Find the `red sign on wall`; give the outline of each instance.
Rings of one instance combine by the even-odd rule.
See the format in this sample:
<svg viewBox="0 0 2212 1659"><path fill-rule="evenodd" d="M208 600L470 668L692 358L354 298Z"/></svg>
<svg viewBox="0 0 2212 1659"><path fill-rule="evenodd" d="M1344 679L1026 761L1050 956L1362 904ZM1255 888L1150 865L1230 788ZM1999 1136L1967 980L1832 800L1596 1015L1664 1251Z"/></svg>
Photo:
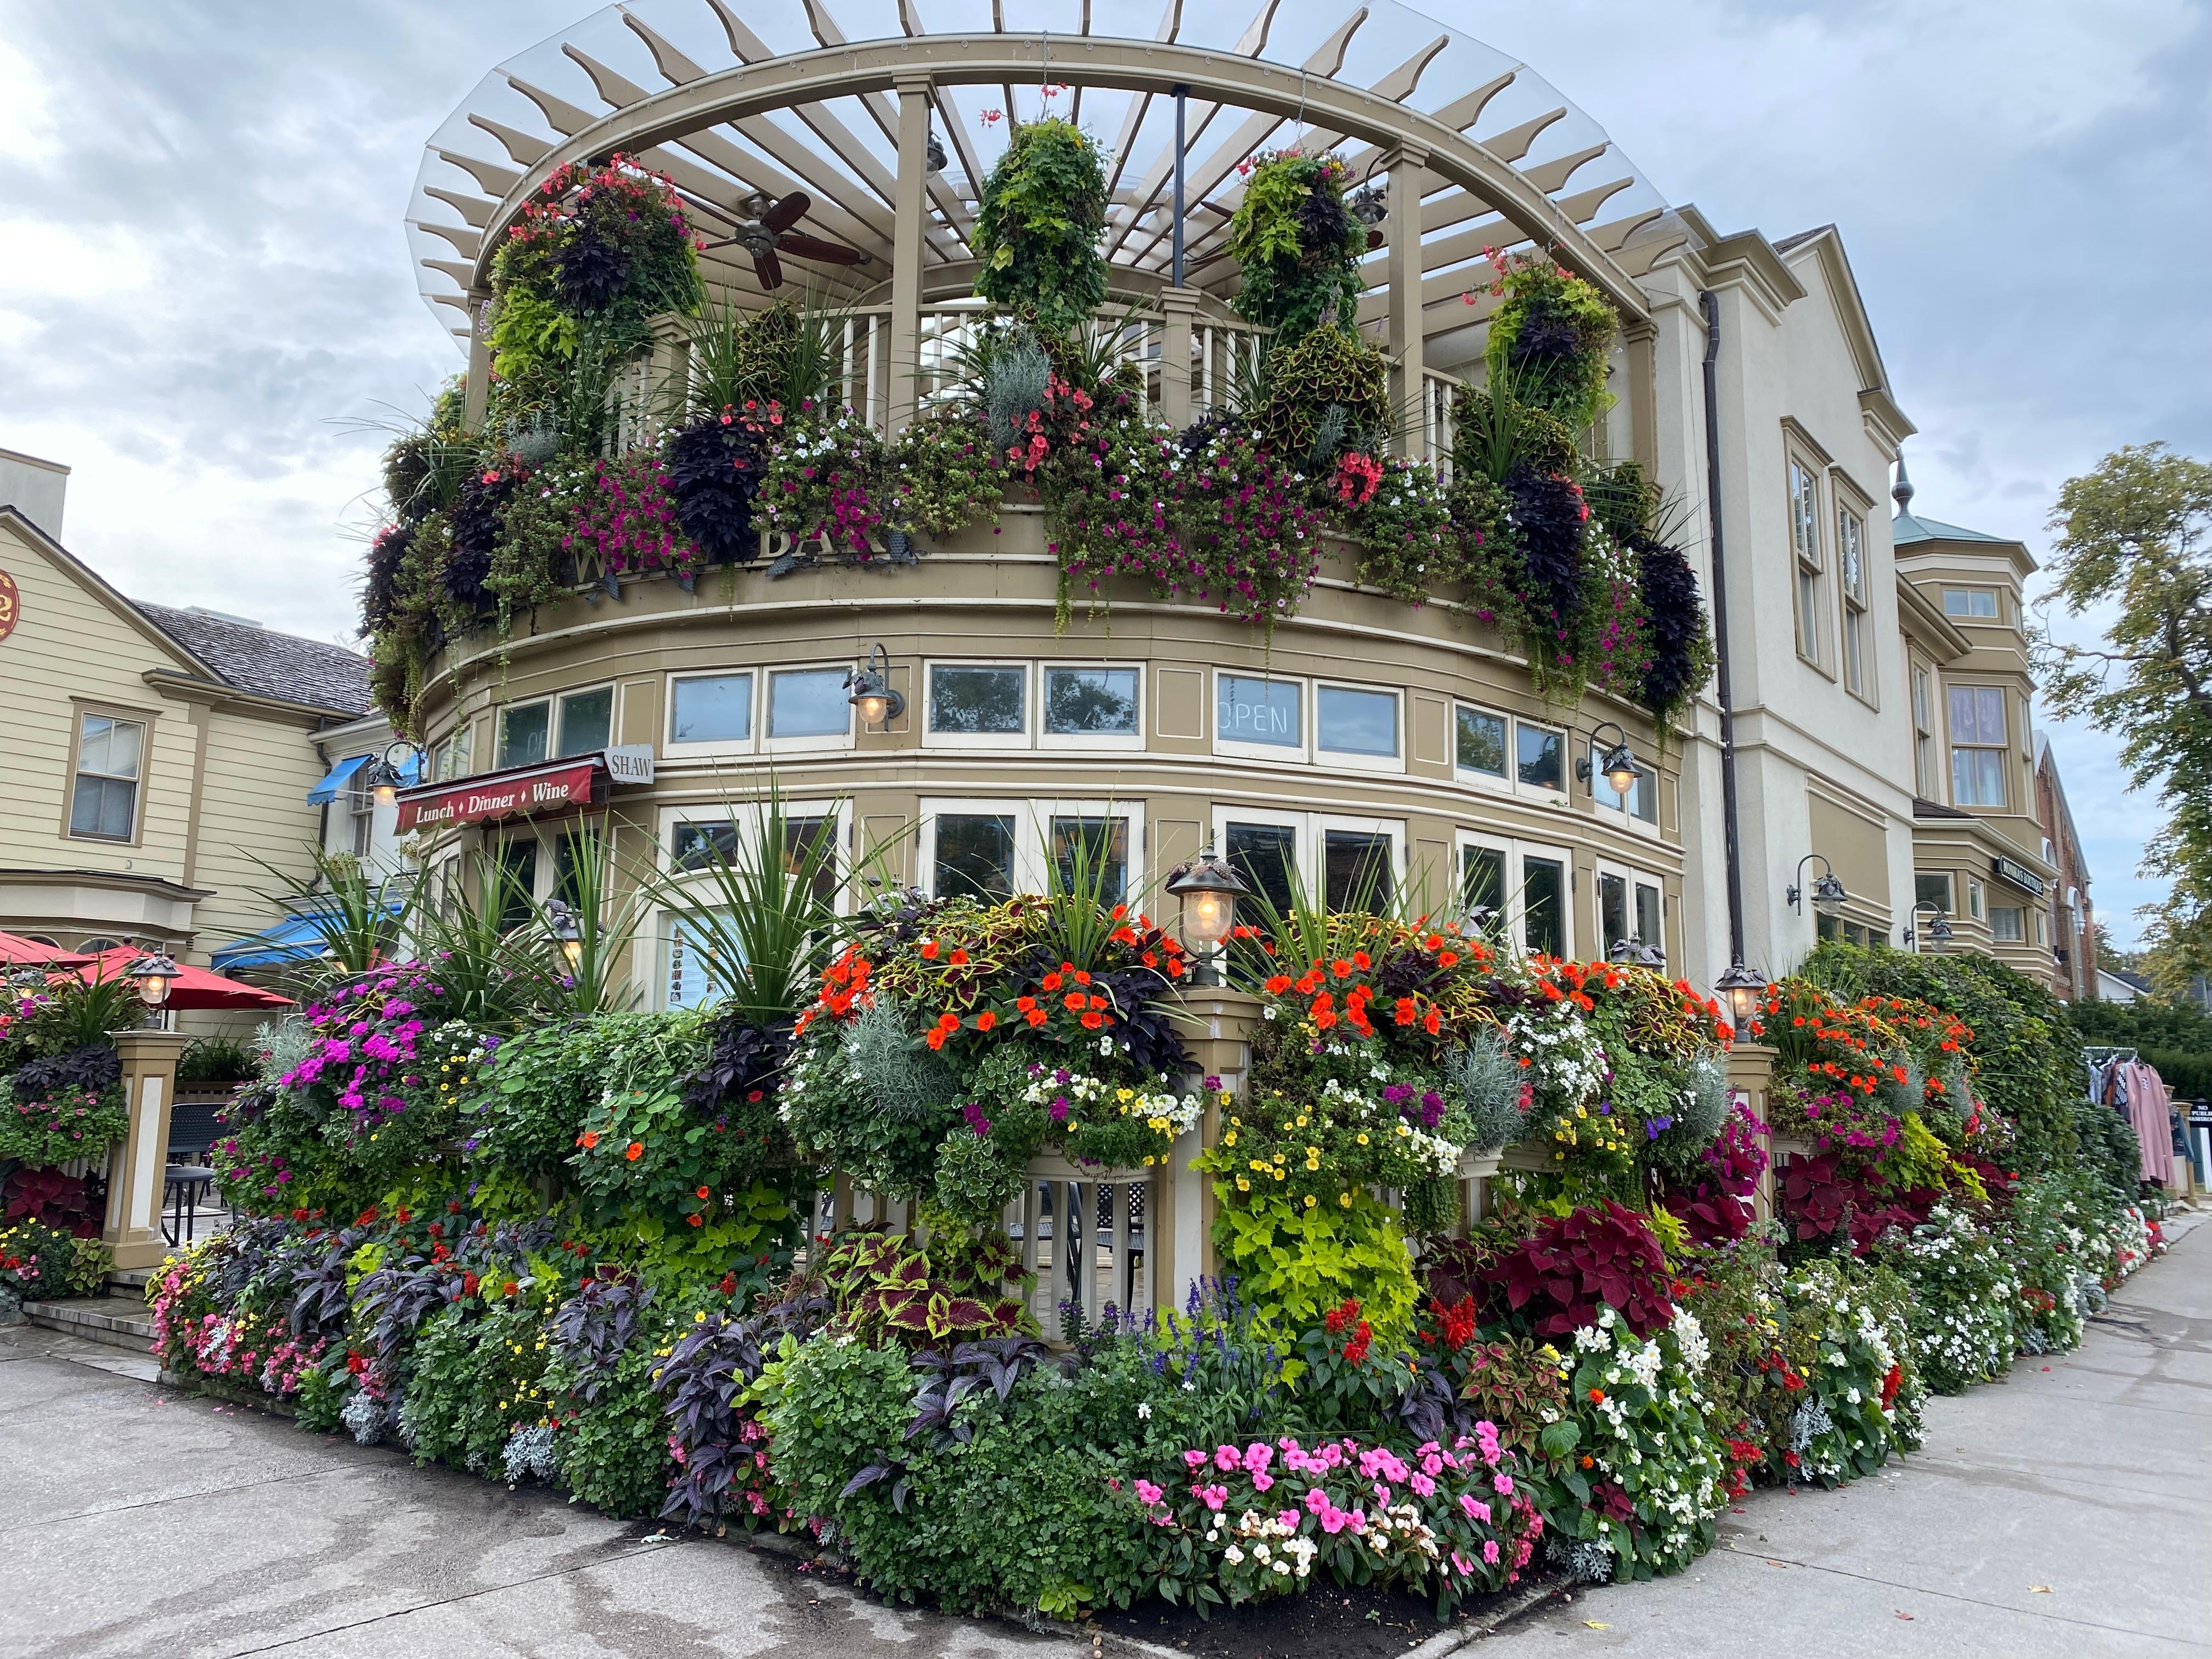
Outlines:
<svg viewBox="0 0 2212 1659"><path fill-rule="evenodd" d="M0 640L4 640L14 630L20 617L21 600L18 587L13 578L5 570L0 570Z"/></svg>
<svg viewBox="0 0 2212 1659"><path fill-rule="evenodd" d="M600 757L595 754L572 760L483 775L462 783L433 787L402 793L398 798L397 830L401 834L413 830L452 827L573 810L594 804L595 792L603 799L605 771Z"/></svg>

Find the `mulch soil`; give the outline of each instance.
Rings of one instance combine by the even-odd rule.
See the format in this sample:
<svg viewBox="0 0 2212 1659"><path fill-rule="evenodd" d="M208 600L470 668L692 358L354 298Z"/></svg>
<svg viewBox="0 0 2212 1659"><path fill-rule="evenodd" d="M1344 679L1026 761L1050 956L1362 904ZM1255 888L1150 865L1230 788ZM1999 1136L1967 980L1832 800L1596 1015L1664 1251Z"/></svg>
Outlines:
<svg viewBox="0 0 2212 1659"><path fill-rule="evenodd" d="M1215 1609L1210 1620L1155 1600L1126 1610L1106 1610L1087 1623L1113 1636L1136 1638L1199 1659L1393 1659L1440 1633L1480 1620L1493 1607L1524 1595L1524 1588L1461 1601L1448 1620L1438 1620L1431 1601L1407 1595L1317 1584L1314 1589L1234 1610Z"/></svg>

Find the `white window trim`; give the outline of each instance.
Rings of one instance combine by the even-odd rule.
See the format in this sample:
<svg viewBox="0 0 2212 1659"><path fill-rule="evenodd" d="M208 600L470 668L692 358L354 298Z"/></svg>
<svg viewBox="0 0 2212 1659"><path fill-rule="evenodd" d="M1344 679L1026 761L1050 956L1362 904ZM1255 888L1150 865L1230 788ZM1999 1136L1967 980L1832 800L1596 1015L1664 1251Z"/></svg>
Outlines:
<svg viewBox="0 0 2212 1659"><path fill-rule="evenodd" d="M1613 792L1599 769L1603 748L1593 738L1585 757L1590 768L1591 797L1595 811L1613 826L1656 842L1661 839L1658 821L1660 811L1658 772L1646 768L1640 775L1650 793L1653 816L1648 821L1631 812L1626 796Z"/></svg>
<svg viewBox="0 0 2212 1659"><path fill-rule="evenodd" d="M1559 958L1571 960L1577 958L1575 868L1570 848L1516 840L1513 845L1513 856L1509 872L1510 881L1509 908L1511 918L1512 934L1517 948L1525 955L1530 951L1527 942L1525 892L1527 860L1531 855L1541 860L1558 863L1562 872L1561 906L1563 939Z"/></svg>
<svg viewBox="0 0 2212 1659"><path fill-rule="evenodd" d="M741 756L757 752L764 721L764 684L761 672L752 667L691 671L672 671L664 677L665 727L661 735L660 753L670 760ZM676 687L682 681L734 678L743 677L750 682L748 732L744 738L678 741L675 738Z"/></svg>
<svg viewBox="0 0 2212 1659"><path fill-rule="evenodd" d="M1516 796L1563 806L1569 802L1569 785L1572 777L1574 760L1572 753L1573 733L1570 729L1516 716L1511 721L1510 761L1511 790ZM1547 786L1524 782L1520 776L1519 732L1523 726L1557 736L1559 739L1561 783L1556 789Z"/></svg>
<svg viewBox="0 0 2212 1659"><path fill-rule="evenodd" d="M1450 872L1450 890L1455 915L1464 915L1459 908L1464 904L1465 850L1470 848L1480 848L1500 854L1504 861L1501 875L1500 908L1510 918L1512 908L1511 889L1514 884L1514 844L1511 838L1462 829L1455 829L1452 851L1453 867Z"/></svg>
<svg viewBox="0 0 2212 1659"><path fill-rule="evenodd" d="M1453 703L1450 732L1453 775L1461 782L1504 794L1515 793L1517 785L1516 741L1513 715L1466 698L1455 698ZM1463 766L1457 761L1459 717L1462 708L1502 720L1504 726L1504 775L1488 773Z"/></svg>
<svg viewBox="0 0 2212 1659"><path fill-rule="evenodd" d="M1212 846L1226 854L1229 826L1231 823L1291 830L1293 833L1293 859L1298 884L1310 897L1315 893L1318 853L1318 840L1313 814L1267 808L1218 805L1213 808ZM1247 916L1245 920L1256 921L1256 916Z"/></svg>
<svg viewBox="0 0 2212 1659"><path fill-rule="evenodd" d="M1087 660L1048 659L1038 663L1035 680L1036 716L1034 723L1036 745L1042 750L1139 752L1145 747L1146 722L1148 716L1146 677L1143 663L1104 659ZM1054 733L1046 728L1048 677L1054 670L1115 670L1133 672L1136 676L1136 731L1127 734Z"/></svg>
<svg viewBox="0 0 2212 1659"><path fill-rule="evenodd" d="M1036 799L1028 803L1034 816L1030 836L1036 843L1037 892L1044 892L1050 864L1051 821L1060 816L1100 818L1120 817L1127 823L1127 850L1123 892L1108 896L1110 902L1133 903L1142 887L1148 852L1143 802L1093 799ZM1018 866L1020 835L1018 830Z"/></svg>
<svg viewBox="0 0 2212 1659"><path fill-rule="evenodd" d="M778 673L836 672L846 676L853 672L849 662L817 660L768 665L758 669L755 722L759 733L757 752L768 754L794 753L825 753L852 750L855 745L855 721L848 702L843 732L777 738L769 735L774 679Z"/></svg>
<svg viewBox="0 0 2212 1659"><path fill-rule="evenodd" d="M619 690L613 680L562 690L550 696L553 711L549 723L549 763L556 759L574 760L584 755L601 753L617 738L620 708ZM609 693L609 712L606 744L570 754L558 754L565 720L565 704L573 699L604 690Z"/></svg>
<svg viewBox="0 0 2212 1659"><path fill-rule="evenodd" d="M927 749L1002 751L1032 749L1040 718L1037 700L1039 677L1032 662L1002 657L926 658L922 666L919 726L922 746ZM940 668L986 668L1017 671L1023 678L1023 724L1020 732L988 733L938 732L932 728L930 718L934 673Z"/></svg>
<svg viewBox="0 0 2212 1659"><path fill-rule="evenodd" d="M1045 890L1042 836L1036 827L1036 803L1026 798L985 797L924 797L918 802L919 840L916 881L933 898L939 896L935 886L938 822L940 815L970 816L1010 816L1014 819L1012 884L1015 894Z"/></svg>
<svg viewBox="0 0 2212 1659"><path fill-rule="evenodd" d="M1213 735L1212 750L1218 754L1268 762L1285 766L1306 765L1312 751L1313 702L1310 681L1305 678L1216 667L1206 716ZM1278 745L1246 743L1223 737L1219 730L1219 705L1222 696L1222 681L1226 678L1261 681L1272 684L1296 685L1299 690L1298 740L1295 744Z"/></svg>
<svg viewBox="0 0 2212 1659"><path fill-rule="evenodd" d="M1380 773L1402 774L1406 769L1405 696L1400 689L1330 678L1308 681L1313 707L1310 720L1312 760L1316 763ZM1389 697L1393 706L1394 754L1386 756L1322 748L1321 739L1321 694L1324 688Z"/></svg>

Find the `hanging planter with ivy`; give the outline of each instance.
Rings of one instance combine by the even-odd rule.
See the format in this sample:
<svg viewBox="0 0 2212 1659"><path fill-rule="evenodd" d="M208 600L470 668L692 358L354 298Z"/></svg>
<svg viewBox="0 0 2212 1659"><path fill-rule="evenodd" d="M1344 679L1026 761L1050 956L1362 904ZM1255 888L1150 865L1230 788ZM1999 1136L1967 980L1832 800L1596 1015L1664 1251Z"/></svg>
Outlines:
<svg viewBox="0 0 2212 1659"><path fill-rule="evenodd" d="M1108 196L1103 159L1095 141L1068 120L1048 118L1023 124L983 184L972 244L981 267L975 285L978 295L1034 319L1045 331L1063 334L1089 316L1107 297L1107 265L1098 245L1104 231Z"/></svg>
<svg viewBox="0 0 2212 1659"><path fill-rule="evenodd" d="M1227 249L1242 267L1242 286L1232 304L1247 320L1275 331L1278 345L1295 342L1327 323L1350 332L1363 285L1358 266L1369 246L1368 230L1352 216L1344 201L1350 168L1334 153L1312 157L1293 150L1259 156L1246 180L1244 195L1231 222Z"/></svg>

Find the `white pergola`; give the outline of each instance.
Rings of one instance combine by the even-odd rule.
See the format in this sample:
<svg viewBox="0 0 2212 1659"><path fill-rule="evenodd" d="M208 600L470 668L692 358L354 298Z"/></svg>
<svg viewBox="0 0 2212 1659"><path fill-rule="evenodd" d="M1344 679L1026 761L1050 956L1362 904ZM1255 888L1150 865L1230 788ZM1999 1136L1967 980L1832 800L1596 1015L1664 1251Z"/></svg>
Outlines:
<svg viewBox="0 0 2212 1659"><path fill-rule="evenodd" d="M1094 133L1106 153L1110 207L1104 245L1115 290L1158 305L1172 362L1201 307L1217 316L1238 279L1224 243L1251 156L1267 149L1336 149L1358 177L1388 186L1382 246L1370 254L1359 318L1392 358L1395 396L1417 396L1425 368L1471 359L1492 305L1486 250L1542 247L1606 293L1632 342L1650 337L1647 306L1634 281L1685 238L1662 199L1598 127L1526 68L1392 0L1373 0L1347 14L1265 0L1250 19L1171 0L1157 21L1135 13L1154 0L1075 0L942 8L937 33L925 27L917 0L843 0L844 24L819 0L775 0L739 15L726 0L650 0L604 9L486 76L428 145L408 222L423 296L471 349L471 404L479 404L492 254L533 191L560 165L623 150L671 177L710 240L744 222L747 198L804 191L813 202L802 228L868 256L864 265L811 264L787 255L787 277L831 303L888 302L889 408L915 406L924 303L969 294L976 268L969 243L977 186L1020 121L1060 113ZM744 247L730 244L702 256L709 289L743 305L767 298ZM1184 286L1172 285L1180 152ZM1167 414L1188 401L1169 386Z"/></svg>

